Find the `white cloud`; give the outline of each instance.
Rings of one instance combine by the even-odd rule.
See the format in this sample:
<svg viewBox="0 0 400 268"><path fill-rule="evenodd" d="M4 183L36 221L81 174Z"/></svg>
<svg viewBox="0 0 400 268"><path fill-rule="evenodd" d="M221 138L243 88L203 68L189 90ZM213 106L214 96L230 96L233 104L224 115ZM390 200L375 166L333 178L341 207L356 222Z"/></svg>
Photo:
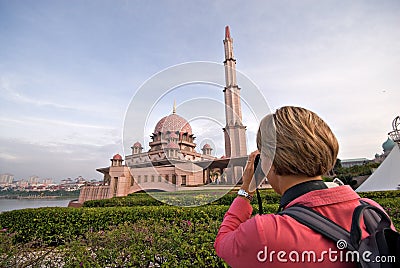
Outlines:
<svg viewBox="0 0 400 268"><path fill-rule="evenodd" d="M4 77L0 77L0 89L2 93L2 97L4 97L11 101L19 103L30 104L40 106L50 106L55 108L76 110L78 108L77 107L65 105L60 103L54 102L49 101L41 99L37 99L27 96L22 93L19 92L12 86L10 81Z"/></svg>
<svg viewBox="0 0 400 268"><path fill-rule="evenodd" d="M42 178L53 178L58 181L65 178L83 176L89 179L95 178L102 179L102 175L95 170L96 168L109 165L109 159L122 147L114 143L104 143L100 145L86 144L71 144L60 142L41 144L33 143L16 139L8 139L0 138L0 147L2 152L0 155L0 171L14 174L17 179L25 179L34 174Z"/></svg>
<svg viewBox="0 0 400 268"><path fill-rule="evenodd" d="M10 154L2 152L0 152L0 158L5 160L9 160L8 161L17 159L17 156Z"/></svg>
<svg viewBox="0 0 400 268"><path fill-rule="evenodd" d="M111 142L116 143L121 142L121 135L122 131L114 127L102 125L95 125L76 122L71 122L60 120L52 120L40 118L26 117L22 117L15 119L0 117L0 123L2 130L0 137L18 139L34 144L39 144L43 146L50 146L55 142L61 141L66 144L85 145L92 145L107 144Z"/></svg>

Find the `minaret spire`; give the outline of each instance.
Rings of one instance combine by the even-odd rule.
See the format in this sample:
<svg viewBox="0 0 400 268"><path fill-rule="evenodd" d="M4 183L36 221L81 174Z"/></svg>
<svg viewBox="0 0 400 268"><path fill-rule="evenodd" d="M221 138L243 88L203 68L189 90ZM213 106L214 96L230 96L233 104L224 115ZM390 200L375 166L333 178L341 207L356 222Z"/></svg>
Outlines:
<svg viewBox="0 0 400 268"><path fill-rule="evenodd" d="M224 91L225 101L225 105L226 127L224 128L225 138L225 155L228 157L238 157L247 155L246 136L246 128L242 123L242 116L240 94L240 90L236 80L236 60L233 53L233 38L231 38L230 30L229 26L225 26L225 38L223 41L224 45L225 57L224 61L226 85Z"/></svg>
<svg viewBox="0 0 400 268"><path fill-rule="evenodd" d="M174 100L173 109L173 114L176 114L176 100Z"/></svg>
<svg viewBox="0 0 400 268"><path fill-rule="evenodd" d="M229 26L226 26L225 31L225 38L223 42L224 44L225 56L225 60L224 62L225 66L225 70L226 86L228 87L237 85L236 80L236 60L234 59L233 48L233 39L231 38Z"/></svg>
<svg viewBox="0 0 400 268"><path fill-rule="evenodd" d="M225 39L231 39L230 35L230 31L229 26L226 26L225 29Z"/></svg>

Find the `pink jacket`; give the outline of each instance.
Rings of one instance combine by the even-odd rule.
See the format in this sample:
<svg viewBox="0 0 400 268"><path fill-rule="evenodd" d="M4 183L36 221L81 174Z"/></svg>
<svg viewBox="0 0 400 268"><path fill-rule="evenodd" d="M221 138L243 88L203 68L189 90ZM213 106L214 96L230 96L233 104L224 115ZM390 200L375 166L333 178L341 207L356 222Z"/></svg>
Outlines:
<svg viewBox="0 0 400 268"><path fill-rule="evenodd" d="M289 216L285 215L266 214L261 216L257 215L251 218L252 208L248 201L241 197L237 197L234 201L225 215L214 244L217 255L223 259L232 267L342 267L358 267L353 263L346 262L346 251L340 251L335 243L301 224ZM333 188L311 191L295 199L286 206L290 207L294 204L301 204L311 208L332 220L339 225L350 231L353 210L360 204L360 197L348 186L339 186ZM364 199L370 204L380 207L375 201ZM363 238L368 235L364 227Z"/></svg>

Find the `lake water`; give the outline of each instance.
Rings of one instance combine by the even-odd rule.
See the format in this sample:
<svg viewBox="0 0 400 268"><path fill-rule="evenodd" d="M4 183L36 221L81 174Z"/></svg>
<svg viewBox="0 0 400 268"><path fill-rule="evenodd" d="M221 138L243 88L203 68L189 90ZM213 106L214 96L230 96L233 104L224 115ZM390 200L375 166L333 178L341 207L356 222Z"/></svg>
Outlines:
<svg viewBox="0 0 400 268"><path fill-rule="evenodd" d="M0 212L15 210L27 208L51 207L67 207L69 202L74 199L72 198L70 199L0 199Z"/></svg>

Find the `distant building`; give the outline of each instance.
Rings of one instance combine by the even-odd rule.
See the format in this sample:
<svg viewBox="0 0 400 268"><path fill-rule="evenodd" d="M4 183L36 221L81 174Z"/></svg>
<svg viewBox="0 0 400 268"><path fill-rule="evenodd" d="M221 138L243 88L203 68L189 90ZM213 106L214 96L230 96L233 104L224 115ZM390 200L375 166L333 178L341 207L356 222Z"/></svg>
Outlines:
<svg viewBox="0 0 400 268"><path fill-rule="evenodd" d="M388 137L386 141L382 144L383 153L379 154L380 153L375 154L375 158L372 160L368 160L367 158L363 158L345 159L341 160L341 166L345 168L346 168L358 165L363 165L369 163L369 162L382 163L386 158L392 150L393 148L396 144L392 139Z"/></svg>
<svg viewBox="0 0 400 268"><path fill-rule="evenodd" d="M382 144L383 153L381 154L375 154L375 157L373 161L377 163L382 163L386 158L392 150L393 148L396 144L393 140L388 137L386 141Z"/></svg>
<svg viewBox="0 0 400 268"><path fill-rule="evenodd" d="M14 175L7 173L3 174L1 174L0 177L0 184L12 184L14 179Z"/></svg>
<svg viewBox="0 0 400 268"><path fill-rule="evenodd" d="M88 183L82 176L80 176L74 179L69 178L61 180L61 182L59 186L59 189L67 191L76 191L80 189Z"/></svg>
<svg viewBox="0 0 400 268"><path fill-rule="evenodd" d="M379 166L373 174L362 184L356 190L357 192L378 191L396 190L400 189L400 123L400 116L397 116L392 123L393 130L387 134L391 138L388 138L382 145L384 152L383 156L385 159Z"/></svg>
<svg viewBox="0 0 400 268"><path fill-rule="evenodd" d="M16 186L21 188L25 188L29 186L29 183L25 180L21 180L16 182Z"/></svg>
<svg viewBox="0 0 400 268"><path fill-rule="evenodd" d="M59 185L71 184L75 182L70 178L68 178L66 179L61 180L61 184Z"/></svg>
<svg viewBox="0 0 400 268"><path fill-rule="evenodd" d="M76 183L79 184L85 184L87 182L82 176L78 176L75 180Z"/></svg>
<svg viewBox="0 0 400 268"><path fill-rule="evenodd" d="M366 158L356 158L352 159L345 159L341 160L341 164L343 168L348 168L353 166L362 165L366 164L370 162L371 161Z"/></svg>
<svg viewBox="0 0 400 268"><path fill-rule="evenodd" d="M48 178L44 179L43 178L42 183L45 185L49 185L54 183L53 180L54 179Z"/></svg>
<svg viewBox="0 0 400 268"><path fill-rule="evenodd" d="M38 176L34 175L30 177L29 176L28 182L29 184L34 185L38 184L40 179Z"/></svg>

